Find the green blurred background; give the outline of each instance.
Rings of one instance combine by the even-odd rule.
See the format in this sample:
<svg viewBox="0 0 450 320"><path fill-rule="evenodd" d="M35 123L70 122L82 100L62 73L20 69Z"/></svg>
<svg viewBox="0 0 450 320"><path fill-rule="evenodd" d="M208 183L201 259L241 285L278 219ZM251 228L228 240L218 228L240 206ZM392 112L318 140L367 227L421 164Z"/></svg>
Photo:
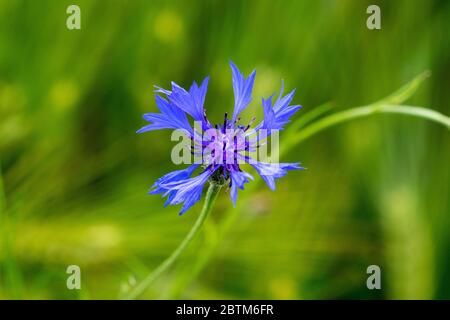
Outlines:
<svg viewBox="0 0 450 320"><path fill-rule="evenodd" d="M450 114L450 1L425 0L369 1L350 0L296 1L98 1L40 1L0 0L0 299L114 299L138 282L172 252L198 217L200 204L179 218L177 207L163 208L164 199L145 194L157 177L177 168L170 160L170 131L134 134L144 123L141 114L156 111L152 85L168 87L172 80L186 87L210 74L211 78L205 105L212 120L219 122L232 107L233 97L228 59L232 59L246 74L257 67L254 98L244 117L261 116L260 96L266 97L279 90L281 78L289 89L298 88L293 102L304 106L295 119L329 101L337 111L369 103L389 94L426 69L433 72L408 103ZM301 144L283 157L282 161L300 161L309 170L291 173L279 182L275 193L262 184L252 191L239 193L240 210L237 220L198 275L191 273L203 249L214 236L215 225L221 222L232 206L226 191L221 193L206 230L185 252L175 266L148 290L143 298L235 299L450 298L450 135L444 127L419 119L396 115L378 115L332 128ZM382 29L371 31L366 28L366 7L372 3L381 6ZM82 30L66 29L66 8L72 3L81 7ZM81 266L82 290L66 289L66 267L73 264ZM374 263L382 269L382 290L368 290L366 268Z"/></svg>

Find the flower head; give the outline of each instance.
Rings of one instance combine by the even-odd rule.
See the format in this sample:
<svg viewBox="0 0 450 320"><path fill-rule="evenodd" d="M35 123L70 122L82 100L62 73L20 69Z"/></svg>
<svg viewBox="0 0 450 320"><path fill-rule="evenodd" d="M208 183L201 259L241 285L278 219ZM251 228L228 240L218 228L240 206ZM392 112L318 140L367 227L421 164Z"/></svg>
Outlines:
<svg viewBox="0 0 450 320"><path fill-rule="evenodd" d="M137 131L139 133L162 129L169 129L182 130L184 134L190 138L190 149L192 154L198 160L185 169L171 172L158 179L150 190L150 194L162 194L167 197L166 205L183 204L180 214L184 213L193 205L200 200L204 186L207 181L214 183L228 183L232 202L236 205L238 189L244 189L244 185L254 178L250 174L242 170L241 164L249 164L254 168L272 190L275 190L275 180L286 175L288 170L295 170L302 169L298 163L276 163L261 161L252 157L258 151L261 146L266 144L270 136L289 122L290 117L300 109L300 105L290 105L294 95L294 90L283 97L283 84L278 98L273 102L271 97L262 100L264 120L251 130L255 117L246 125L241 125L239 116L252 100L252 92L256 71L245 77L234 64L230 62L234 95L234 109L231 117L226 112L223 122L214 126L208 120L204 106L209 77L205 78L200 87L195 81L188 91L173 82L171 91L157 87L156 103L161 113L147 113L142 117L151 123ZM194 170L202 166L202 172L192 178ZM192 118L198 126L191 126L188 116Z"/></svg>

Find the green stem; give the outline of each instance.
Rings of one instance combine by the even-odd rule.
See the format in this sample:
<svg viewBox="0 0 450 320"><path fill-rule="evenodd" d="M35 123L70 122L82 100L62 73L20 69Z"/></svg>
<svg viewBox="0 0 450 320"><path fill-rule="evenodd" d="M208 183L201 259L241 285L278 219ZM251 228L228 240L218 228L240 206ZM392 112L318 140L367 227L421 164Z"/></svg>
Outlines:
<svg viewBox="0 0 450 320"><path fill-rule="evenodd" d="M139 296L162 274L172 266L173 264L199 231L205 220L210 212L220 190L221 186L214 183L210 183L202 210L193 227L181 243L169 257L167 258L152 272L140 283L129 292L123 299L130 300L135 299Z"/></svg>
<svg viewBox="0 0 450 320"><path fill-rule="evenodd" d="M392 113L408 115L429 120L441 124L450 129L450 118L436 111L420 107L399 105L382 104L380 105L372 105L354 108L331 115L320 120L308 126L303 130L289 140L289 145L297 144L302 141L327 128L335 125L344 122L357 118L363 117L378 113Z"/></svg>

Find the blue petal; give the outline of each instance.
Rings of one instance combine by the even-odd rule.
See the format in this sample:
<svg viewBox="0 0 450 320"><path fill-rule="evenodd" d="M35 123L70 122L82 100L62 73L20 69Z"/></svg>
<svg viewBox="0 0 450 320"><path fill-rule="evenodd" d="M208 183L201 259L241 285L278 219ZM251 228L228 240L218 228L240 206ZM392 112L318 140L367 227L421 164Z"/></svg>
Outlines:
<svg viewBox="0 0 450 320"><path fill-rule="evenodd" d="M199 117L200 118L195 120L199 120L203 119L204 109L204 104L207 91L208 87L209 77L206 77L203 81L200 87L199 88L196 82L194 82L189 91L192 98L194 102L195 107L199 116Z"/></svg>
<svg viewBox="0 0 450 320"><path fill-rule="evenodd" d="M287 170L300 170L305 168L299 166L299 163L270 163L258 162L254 164L251 164L268 185L271 190L275 190L275 180L285 176L287 174Z"/></svg>
<svg viewBox="0 0 450 320"><path fill-rule="evenodd" d="M289 118L298 111L301 107L300 105L297 105L293 106L289 106L282 109L276 113L276 117L279 124L282 126L289 122Z"/></svg>
<svg viewBox="0 0 450 320"><path fill-rule="evenodd" d="M249 182L249 178L253 180L253 176L246 172L240 171L230 171L231 185L230 194L233 204L234 208L236 205L238 188L242 189L243 190L244 188L244 184Z"/></svg>
<svg viewBox="0 0 450 320"><path fill-rule="evenodd" d="M263 107L264 117L263 129L270 129L268 130L274 129L278 129L277 122L276 114L274 109L272 107L272 96L266 100L262 97L262 103Z"/></svg>
<svg viewBox="0 0 450 320"><path fill-rule="evenodd" d="M289 93L283 97L284 86L284 82L282 82L282 86L278 97L275 103L273 108L276 115L278 125L280 128L290 121L288 119L302 107L299 105L289 106L293 98L295 93L295 88Z"/></svg>
<svg viewBox="0 0 450 320"><path fill-rule="evenodd" d="M155 194L164 193L168 191L168 189L163 188L161 185L166 183L178 181L187 179L192 175L193 171L199 167L199 164L192 164L192 165L185 169L170 172L160 178L153 184L152 189L149 193L150 194Z"/></svg>
<svg viewBox="0 0 450 320"><path fill-rule="evenodd" d="M184 112L176 106L170 103L165 99L158 95L155 96L156 103L161 113L150 113L144 114L143 118L152 124L145 126L137 131L137 133L162 129L183 129L190 133L194 132L193 131Z"/></svg>
<svg viewBox="0 0 450 320"><path fill-rule="evenodd" d="M206 77L203 81L200 88L195 81L190 88L189 92L184 89L180 86L173 82L172 83L172 92L166 90L162 91L167 94L169 100L175 105L185 112L193 117L197 121L204 121L204 103L208 85L209 77Z"/></svg>
<svg viewBox="0 0 450 320"><path fill-rule="evenodd" d="M173 181L161 184L161 187L168 190L166 194L169 194L170 198L169 204L173 205L177 204L184 203L182 209L179 214L181 215L197 202L200 200L204 185L215 170L206 169L204 172L195 177L177 181Z"/></svg>
<svg viewBox="0 0 450 320"><path fill-rule="evenodd" d="M262 103L264 114L264 121L255 128L256 132L259 128L270 130L282 130L285 125L290 121L290 117L296 113L301 107L300 105L295 105L291 106L289 105L291 102L295 93L295 89L290 92L290 93L283 97L284 83L283 83L281 88L280 93L272 108L272 97L270 97L266 100L262 98Z"/></svg>
<svg viewBox="0 0 450 320"><path fill-rule="evenodd" d="M275 111L277 111L284 106L285 106L289 105L292 100L295 93L295 89L290 92L290 93L283 97L284 87L284 82L282 79L282 82L280 92L276 102L275 103L274 107Z"/></svg>
<svg viewBox="0 0 450 320"><path fill-rule="evenodd" d="M251 101L252 97L251 97L256 70L253 71L248 78L245 78L234 63L230 61L230 65L232 70L232 81L235 100L232 121L233 124L237 117L247 106Z"/></svg>

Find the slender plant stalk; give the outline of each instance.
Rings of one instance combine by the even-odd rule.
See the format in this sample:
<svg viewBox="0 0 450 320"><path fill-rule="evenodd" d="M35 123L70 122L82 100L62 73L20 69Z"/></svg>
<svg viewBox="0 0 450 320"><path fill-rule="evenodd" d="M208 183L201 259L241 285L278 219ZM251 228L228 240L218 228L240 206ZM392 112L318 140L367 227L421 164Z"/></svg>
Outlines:
<svg viewBox="0 0 450 320"><path fill-rule="evenodd" d="M316 107L310 111L306 113L301 117L289 124L289 126L286 130L286 132L285 136L287 136L297 131L301 128L304 127L329 112L334 106L335 105L331 102L327 102L323 104Z"/></svg>
<svg viewBox="0 0 450 320"><path fill-rule="evenodd" d="M200 230L203 224L210 212L221 188L221 186L215 183L210 183L202 210L200 214L192 228L184 239L168 258L167 258L142 281L135 287L130 290L130 292L125 295L124 299L129 300L135 299L145 292L146 289L161 275L172 266L177 259L186 248Z"/></svg>
<svg viewBox="0 0 450 320"><path fill-rule="evenodd" d="M450 118L436 111L420 107L399 105L381 104L383 105L372 105L354 108L345 111L339 112L324 118L310 125L289 140L289 143L296 144L321 131L327 128L346 121L379 113L392 113L408 115L432 121L443 125L448 129L450 129Z"/></svg>

